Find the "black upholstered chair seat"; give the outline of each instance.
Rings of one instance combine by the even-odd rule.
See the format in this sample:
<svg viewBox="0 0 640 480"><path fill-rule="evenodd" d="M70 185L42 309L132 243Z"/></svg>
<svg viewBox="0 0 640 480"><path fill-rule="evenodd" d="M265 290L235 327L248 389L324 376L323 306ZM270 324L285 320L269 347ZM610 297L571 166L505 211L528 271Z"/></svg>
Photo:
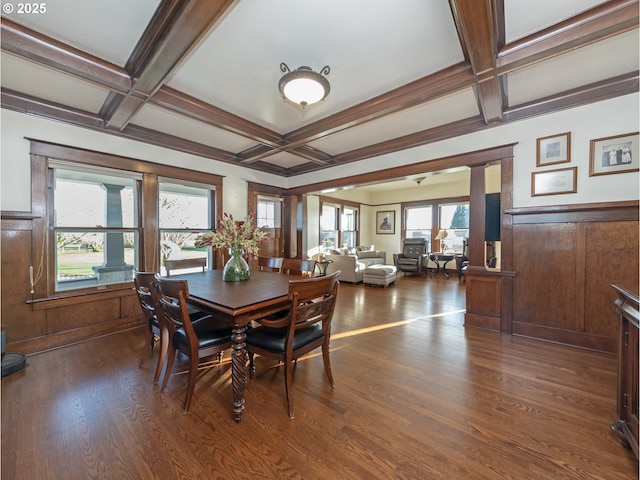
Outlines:
<svg viewBox="0 0 640 480"><path fill-rule="evenodd" d="M198 349L201 350L228 343L232 333L232 331L227 322L207 316L192 322L193 328L196 334L198 342ZM173 344L178 350L184 353L189 353L189 348L186 335L184 329L180 328L175 333L173 337Z"/></svg>
<svg viewBox="0 0 640 480"><path fill-rule="evenodd" d="M285 350L285 339L287 328L258 327L247 332L246 342L248 345L284 354ZM293 350L297 350L323 337L323 332L320 324L314 324L296 331L294 335Z"/></svg>

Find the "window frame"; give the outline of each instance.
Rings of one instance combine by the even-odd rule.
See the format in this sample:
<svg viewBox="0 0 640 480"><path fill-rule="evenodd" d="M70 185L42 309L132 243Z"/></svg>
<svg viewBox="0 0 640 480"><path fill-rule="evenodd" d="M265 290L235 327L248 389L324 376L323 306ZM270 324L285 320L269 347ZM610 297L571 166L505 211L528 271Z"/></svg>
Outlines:
<svg viewBox="0 0 640 480"><path fill-rule="evenodd" d="M432 207L432 221L431 238L429 238L429 251L436 251L436 242L437 230L434 226L440 226L440 206L443 205L458 204L465 203L470 205L470 196L460 196L462 197L439 198L401 203L402 221L402 225L401 240L403 241L407 238L406 219L405 211L409 208L426 207Z"/></svg>
<svg viewBox="0 0 640 480"><path fill-rule="evenodd" d="M135 173L141 176L137 209L141 216L137 229L141 231L138 243L138 269L142 271L159 271L159 240L158 215L159 177L166 177L181 181L188 181L215 187L215 204L211 212L216 219L221 214L222 196L222 176L130 158L108 153L94 151L30 139L30 143L33 227L31 236L33 248L33 286L32 301L36 302L94 294L131 288L132 282L117 283L70 290L56 291L55 264L56 250L55 233L49 227L53 217L53 187L48 160L69 162L69 165L90 166ZM215 268L216 258L210 268Z"/></svg>

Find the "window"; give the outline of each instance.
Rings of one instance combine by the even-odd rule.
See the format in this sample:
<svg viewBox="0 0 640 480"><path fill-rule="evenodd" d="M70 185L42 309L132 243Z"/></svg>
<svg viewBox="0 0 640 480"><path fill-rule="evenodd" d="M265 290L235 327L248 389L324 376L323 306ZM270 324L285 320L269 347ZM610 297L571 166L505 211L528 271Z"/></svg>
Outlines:
<svg viewBox="0 0 640 480"><path fill-rule="evenodd" d="M166 273L164 267L166 260L176 260L206 257L210 266L210 248L196 248L194 244L197 234L212 229L212 207L213 203L212 190L206 186L184 182L180 183L173 181L161 180L159 184L159 205L160 255L161 273ZM196 267L180 272L199 271L200 267Z"/></svg>
<svg viewBox="0 0 640 480"><path fill-rule="evenodd" d="M428 250L430 250L432 230L432 206L418 206L416 207L410 207L405 209L405 232L406 238L418 238L423 237L428 239Z"/></svg>
<svg viewBox="0 0 640 480"><path fill-rule="evenodd" d="M339 206L324 203L322 206L322 211L320 220L321 230L321 244L324 249L334 249L339 247L339 235L338 237L339 230L340 208Z"/></svg>
<svg viewBox="0 0 640 480"><path fill-rule="evenodd" d="M343 209L341 226L342 242L342 246L346 246L353 249L356 245L357 239L357 216L358 210L354 208L345 206Z"/></svg>
<svg viewBox="0 0 640 480"><path fill-rule="evenodd" d="M256 219L257 227L262 228L281 228L281 221L280 217L281 205L280 199L261 196L258 196L257 207L257 214Z"/></svg>
<svg viewBox="0 0 640 480"><path fill-rule="evenodd" d="M137 187L140 176L119 171L94 167L75 167L51 162L50 166L53 177L53 224L55 243L55 292L131 281L138 263L139 225L137 208L139 191Z"/></svg>
<svg viewBox="0 0 640 480"><path fill-rule="evenodd" d="M458 203L454 204L441 204L439 207L439 230L446 230L447 236L444 240L445 250L458 252L462 253L463 249L463 242L464 238L468 237L469 227L469 203Z"/></svg>

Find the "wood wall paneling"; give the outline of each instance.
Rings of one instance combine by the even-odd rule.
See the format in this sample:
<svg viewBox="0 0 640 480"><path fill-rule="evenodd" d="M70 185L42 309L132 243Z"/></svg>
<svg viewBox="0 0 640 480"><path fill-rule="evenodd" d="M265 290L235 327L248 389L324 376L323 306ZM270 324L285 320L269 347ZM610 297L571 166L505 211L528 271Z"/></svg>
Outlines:
<svg viewBox="0 0 640 480"><path fill-rule="evenodd" d="M2 277L1 292L1 305L0 316L3 329L6 335L7 345L34 336L44 335L46 331L46 316L44 312L33 313L26 301L31 298L30 289L29 269L31 265L32 239L32 223L31 219L23 220L8 220L3 219L2 224L0 256Z"/></svg>
<svg viewBox="0 0 640 480"><path fill-rule="evenodd" d="M549 208L547 212L535 209L514 211L513 244L513 262L516 275L513 282L513 333L581 347L616 353L617 318L612 305L616 298L611 284L620 284L637 291L639 280L639 253L638 202L622 202L613 204L589 205Z"/></svg>

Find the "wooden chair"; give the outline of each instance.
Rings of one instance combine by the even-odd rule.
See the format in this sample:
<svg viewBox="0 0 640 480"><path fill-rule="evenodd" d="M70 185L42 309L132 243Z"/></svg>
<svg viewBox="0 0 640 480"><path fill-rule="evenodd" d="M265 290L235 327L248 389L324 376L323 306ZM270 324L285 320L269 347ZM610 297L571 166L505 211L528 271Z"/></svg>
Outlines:
<svg viewBox="0 0 640 480"><path fill-rule="evenodd" d="M294 275L301 275L311 277L315 275L316 260L305 260L294 258L284 258L282 264L281 272L285 274Z"/></svg>
<svg viewBox="0 0 640 480"><path fill-rule="evenodd" d="M282 268L283 261L283 257L258 257L258 262L259 270L264 271L280 272Z"/></svg>
<svg viewBox="0 0 640 480"><path fill-rule="evenodd" d="M186 299L189 294L187 281L169 279L156 276L156 282L152 288L152 292L157 300L160 323L166 325L168 336L172 348L168 349L167 361L161 391L165 389L175 361L176 352L179 351L189 358L187 391L184 406L184 413L188 411L195 387L200 359L219 354L224 350L231 347L232 343L231 336L232 330L226 322L211 316L203 317L196 322L192 322L187 309Z"/></svg>
<svg viewBox="0 0 640 480"><path fill-rule="evenodd" d="M148 331L145 336L145 341L143 350L139 364L139 369L144 365L144 361L148 351L153 351L157 339L161 339L161 331L159 321L156 313L151 290L152 286L155 281L156 272L136 272L134 276L134 283L138 298ZM155 372L154 377L154 384L158 381L166 350L161 345Z"/></svg>
<svg viewBox="0 0 640 480"><path fill-rule="evenodd" d="M329 346L331 325L339 283L338 279L340 270L331 275L290 281L289 288L290 313L285 318L272 320L262 319L262 326L249 330L246 335L246 343L249 356L251 378L255 375L254 353L274 358L284 363L285 385L289 417L294 419L292 393L293 365L300 357L321 346L325 372L332 389L334 385L329 356Z"/></svg>
<svg viewBox="0 0 640 480"><path fill-rule="evenodd" d="M171 275L171 271L197 268L201 268L203 272L205 271L207 262L207 257L196 257L198 258L193 258L175 259L171 260L169 259L165 260L166 275L169 276Z"/></svg>

